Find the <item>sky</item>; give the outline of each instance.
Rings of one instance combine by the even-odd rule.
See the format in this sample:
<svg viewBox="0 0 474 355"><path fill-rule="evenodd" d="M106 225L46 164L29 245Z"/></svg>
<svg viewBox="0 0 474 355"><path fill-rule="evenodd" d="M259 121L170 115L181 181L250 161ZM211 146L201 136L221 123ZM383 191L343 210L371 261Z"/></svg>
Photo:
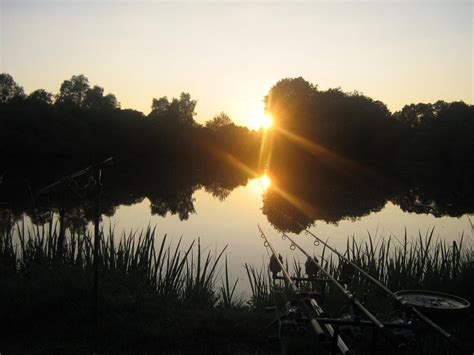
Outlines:
<svg viewBox="0 0 474 355"><path fill-rule="evenodd" d="M181 92L189 92L198 102L196 120L202 123L224 110L237 123L254 128L263 111L263 98L277 81L284 78L301 76L323 90L338 87L345 91L358 91L385 103L391 111L398 111L406 104L441 100L473 102L473 1L447 1L224 1L214 2L192 1L46 1L0 0L0 72L10 73L27 93L41 87L57 94L62 81L76 74L85 74L92 85L99 85L116 95L122 107L149 113L152 99L164 96L178 97Z"/></svg>

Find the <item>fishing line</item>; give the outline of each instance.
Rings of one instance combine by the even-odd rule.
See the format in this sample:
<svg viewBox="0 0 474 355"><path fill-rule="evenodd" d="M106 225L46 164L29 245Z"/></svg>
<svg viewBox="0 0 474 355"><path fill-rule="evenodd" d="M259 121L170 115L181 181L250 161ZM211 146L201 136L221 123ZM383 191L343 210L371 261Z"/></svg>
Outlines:
<svg viewBox="0 0 474 355"><path fill-rule="evenodd" d="M334 286L336 286L343 294L352 304L354 306L366 316L391 343L399 348L403 348L407 345L398 340L395 335L388 331L382 323L366 308L358 301L354 294L353 294L348 290L327 271L312 257L291 238L287 235L285 235L288 240L306 256L324 275L330 279Z"/></svg>
<svg viewBox="0 0 474 355"><path fill-rule="evenodd" d="M309 307L306 303L301 294L298 288L292 280L290 276L282 263L279 259L275 250L265 235L265 234L258 224L258 229L260 233L261 238L264 239L264 247L271 249L272 254L279 266L287 282L289 283L291 290L295 296L300 307L305 314L313 329L319 339L323 339L326 336L320 324L313 315Z"/></svg>
<svg viewBox="0 0 474 355"><path fill-rule="evenodd" d="M465 352L465 350L461 343L458 339L427 317L417 309L409 304L404 300L403 300L387 287L378 280L373 277L356 264L345 257L335 249L330 246L320 238L318 237L306 228L300 223L296 222L305 232L325 245L328 249L334 253L342 260L353 267L370 280L377 286L381 288L389 295L399 304L405 309L408 310L444 337L453 345L463 352ZM287 235L286 237L291 240Z"/></svg>

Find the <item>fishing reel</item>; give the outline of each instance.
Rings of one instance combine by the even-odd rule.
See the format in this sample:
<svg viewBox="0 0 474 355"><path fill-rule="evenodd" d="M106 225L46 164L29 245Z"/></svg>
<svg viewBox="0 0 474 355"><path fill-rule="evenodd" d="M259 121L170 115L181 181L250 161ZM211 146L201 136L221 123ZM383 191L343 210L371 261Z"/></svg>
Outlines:
<svg viewBox="0 0 474 355"><path fill-rule="evenodd" d="M277 316L277 320L273 322L273 324L278 323L278 338L306 334L307 330L305 323L305 318L303 313L301 309L298 304L298 301L295 299L285 303L283 310L280 312L274 307L268 307L272 309L271 310L276 312Z"/></svg>

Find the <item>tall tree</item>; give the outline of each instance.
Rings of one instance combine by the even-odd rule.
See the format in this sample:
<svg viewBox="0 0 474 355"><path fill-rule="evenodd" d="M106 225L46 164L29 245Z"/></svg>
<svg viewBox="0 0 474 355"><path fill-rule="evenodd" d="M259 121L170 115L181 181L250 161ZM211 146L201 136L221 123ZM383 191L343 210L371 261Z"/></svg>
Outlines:
<svg viewBox="0 0 474 355"><path fill-rule="evenodd" d="M97 86L90 88L86 91L82 106L84 108L90 110L112 110L118 108L119 104L116 99L115 95L111 94L104 96L104 88Z"/></svg>
<svg viewBox="0 0 474 355"><path fill-rule="evenodd" d="M167 115L169 108L170 104L167 97L166 96L158 99L153 98L152 101L151 111L149 115L149 117L159 119Z"/></svg>
<svg viewBox="0 0 474 355"><path fill-rule="evenodd" d="M11 75L3 72L0 76L0 104L11 100L12 99L17 97L21 98L25 97L23 88L17 84Z"/></svg>
<svg viewBox="0 0 474 355"><path fill-rule="evenodd" d="M298 121L304 120L305 116L308 112L308 108L315 92L317 92L317 86L314 85L308 82L301 77L296 78L289 78L281 80L274 85L264 100L265 104L265 111L271 114L273 118L275 126L291 130L293 130L294 125L298 124Z"/></svg>
<svg viewBox="0 0 474 355"><path fill-rule="evenodd" d="M225 112L222 112L215 116L214 116L212 120L210 120L206 121L205 125L206 127L211 129L216 130L220 128L234 125L233 121L231 119Z"/></svg>
<svg viewBox="0 0 474 355"><path fill-rule="evenodd" d="M77 106L82 107L87 93L90 87L88 79L83 75L81 74L72 76L70 80L65 80L61 85L59 94L58 94L56 102L59 104L72 104Z"/></svg>
<svg viewBox="0 0 474 355"><path fill-rule="evenodd" d="M152 110L148 116L150 118L158 120L161 123L165 123L170 125L187 126L191 126L195 124L194 118L195 114L195 109L197 102L196 100L192 100L190 94L186 93L181 93L180 98L173 98L170 103L166 96L159 99L152 98Z"/></svg>
<svg viewBox="0 0 474 355"><path fill-rule="evenodd" d="M194 125L195 108L197 104L197 100L192 100L190 95L191 94L182 92L180 96L179 103L179 107L180 119L183 123L192 125L193 123Z"/></svg>
<svg viewBox="0 0 474 355"><path fill-rule="evenodd" d="M50 105L53 101L53 95L49 92L43 89L39 89L32 92L28 95L28 99L34 103L41 103Z"/></svg>

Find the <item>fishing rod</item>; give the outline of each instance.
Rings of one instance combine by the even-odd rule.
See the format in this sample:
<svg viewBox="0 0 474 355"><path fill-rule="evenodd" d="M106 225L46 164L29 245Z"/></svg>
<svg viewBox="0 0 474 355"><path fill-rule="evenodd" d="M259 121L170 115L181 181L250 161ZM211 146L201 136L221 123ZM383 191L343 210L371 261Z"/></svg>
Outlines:
<svg viewBox="0 0 474 355"><path fill-rule="evenodd" d="M398 340L396 336L385 327L383 323L378 320L366 307L362 305L358 299L337 280L328 272L321 267L319 263L302 248L292 239L284 233L282 235L282 239L287 239L293 244L289 247L294 250L295 247L303 253L307 258L311 262L327 277L331 280L331 281L357 309L361 312L370 320L386 339L394 345L401 349L406 347L405 343Z"/></svg>
<svg viewBox="0 0 474 355"><path fill-rule="evenodd" d="M325 335L317 318L313 316L310 308L301 295L300 291L287 271L284 267L281 260L277 256L276 252L263 231L259 225L257 225L261 236L265 241L263 246L270 248L273 258L277 263L283 274L285 279L290 285L293 292L296 296L299 304L312 326L319 339L324 339ZM330 324L324 322L324 325L333 340L333 352L335 355L335 349L337 346L342 354L348 354L350 353L349 349L342 338L339 335L338 328L334 329ZM319 318L324 312L315 299L311 298L310 303ZM324 320L329 322L335 320L329 319Z"/></svg>
<svg viewBox="0 0 474 355"><path fill-rule="evenodd" d="M93 170L102 168L104 166L109 164L113 162L114 158L113 157L109 157L109 158L78 171L66 176L65 176L58 180L50 184L39 190L36 194L36 196L38 196L47 191L57 186L71 181L75 179L88 173Z"/></svg>
<svg viewBox="0 0 474 355"><path fill-rule="evenodd" d="M36 197L58 186L63 186L65 192L68 183L71 189L81 198L84 198L77 192L72 189L71 183L76 181L76 179L89 173L94 172L95 174L95 178L91 176L91 182L95 187L95 205L94 228L93 264L93 287L92 291L93 301L93 305L92 310L94 322L97 330L99 319L99 262L100 232L99 228L101 212L100 211L100 204L102 169L105 166L110 164L115 160L112 156L100 162L92 165L66 176L65 176L41 189L36 193ZM65 238L65 227L64 222L65 212L63 208L61 208L60 217L61 222L58 240L58 249L61 256L62 252L62 249ZM35 199L33 197L33 203L35 203ZM97 342L94 347L97 348ZM89 186L89 182L85 187Z"/></svg>
<svg viewBox="0 0 474 355"><path fill-rule="evenodd" d="M304 230L306 234L310 235L317 241L321 243L340 258L343 261L353 267L370 280L377 286L381 288L399 304L403 308L408 310L417 316L421 320L448 340L449 342L460 350L464 352L466 351L460 341L454 336L442 328L437 324L414 307L409 304L378 280L369 274L355 263L351 261L329 245L324 241L298 222L297 223ZM282 235L291 240L283 231Z"/></svg>
<svg viewBox="0 0 474 355"><path fill-rule="evenodd" d="M279 259L275 250L267 238L260 226L258 224L258 229L262 238L264 239L264 246L270 248L272 255L277 262L286 280L289 284L293 293L297 296L298 303L309 320L312 327L319 339L324 340L325 334L321 326L317 320L312 315L309 306L307 305L302 297L298 288L291 278L287 271Z"/></svg>

